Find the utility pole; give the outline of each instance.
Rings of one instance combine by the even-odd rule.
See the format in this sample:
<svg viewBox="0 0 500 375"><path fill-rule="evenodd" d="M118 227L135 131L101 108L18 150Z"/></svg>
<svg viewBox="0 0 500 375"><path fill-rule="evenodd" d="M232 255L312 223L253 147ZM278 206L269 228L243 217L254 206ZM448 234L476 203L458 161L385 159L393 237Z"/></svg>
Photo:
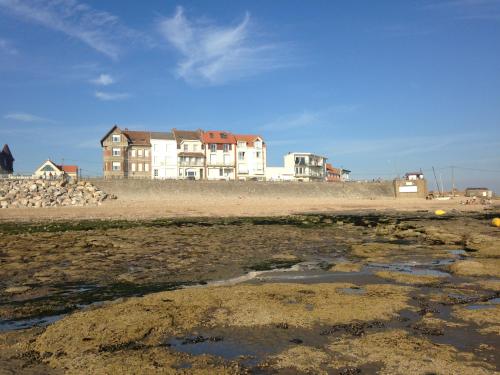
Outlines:
<svg viewBox="0 0 500 375"><path fill-rule="evenodd" d="M441 191L437 178L434 166L432 168L435 179L435 181L439 194L440 195L441 195Z"/></svg>
<svg viewBox="0 0 500 375"><path fill-rule="evenodd" d="M452 188L452 197L455 197L455 186L454 169L456 167L452 166L451 167L451 172Z"/></svg>

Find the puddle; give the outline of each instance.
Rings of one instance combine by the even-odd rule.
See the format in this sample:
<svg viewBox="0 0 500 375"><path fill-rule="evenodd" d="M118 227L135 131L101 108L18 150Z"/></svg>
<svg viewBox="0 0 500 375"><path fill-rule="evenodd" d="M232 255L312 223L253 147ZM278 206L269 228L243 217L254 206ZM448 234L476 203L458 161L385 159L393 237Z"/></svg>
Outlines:
<svg viewBox="0 0 500 375"><path fill-rule="evenodd" d="M318 343L318 333L290 327L285 323L280 325L248 329L240 328L207 330L194 333L186 336L169 338L165 343L173 349L180 352L187 353L194 356L204 354L210 355L222 358L226 360L237 361L242 365L246 367L252 367L256 366L266 358L271 355L277 354L290 346L302 345L307 342L313 342ZM324 341L321 337L319 341Z"/></svg>
<svg viewBox="0 0 500 375"><path fill-rule="evenodd" d="M496 305L500 304L500 298L494 298L489 300L484 304L478 304L466 306L465 308L469 310L474 310L489 309L498 307Z"/></svg>
<svg viewBox="0 0 500 375"><path fill-rule="evenodd" d="M29 319L19 320L10 320L0 321L0 332L6 332L16 330L26 329L36 327L44 327L57 321L63 318L67 314L58 314L60 315L55 315Z"/></svg>
<svg viewBox="0 0 500 375"><path fill-rule="evenodd" d="M409 262L407 263L393 263L389 264L379 263L372 263L368 264L368 267L376 269L381 269L422 276L429 276L448 277L452 276L448 273L437 269L431 268L423 268L425 264ZM439 260L438 261L434 261L428 266L440 266L448 263Z"/></svg>

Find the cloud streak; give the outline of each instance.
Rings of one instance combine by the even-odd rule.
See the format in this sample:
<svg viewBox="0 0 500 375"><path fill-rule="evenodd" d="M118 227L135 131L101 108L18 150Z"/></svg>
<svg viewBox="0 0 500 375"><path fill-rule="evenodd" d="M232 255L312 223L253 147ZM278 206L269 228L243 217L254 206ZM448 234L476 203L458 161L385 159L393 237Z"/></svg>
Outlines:
<svg viewBox="0 0 500 375"><path fill-rule="evenodd" d="M9 55L16 55L18 54L18 50L15 48L13 46L11 42L5 39L1 38L0 39L0 53L2 53L2 52Z"/></svg>
<svg viewBox="0 0 500 375"><path fill-rule="evenodd" d="M105 101L119 101L127 99L130 97L130 94L126 93L106 92L98 91L95 92L95 97L100 100Z"/></svg>
<svg viewBox="0 0 500 375"><path fill-rule="evenodd" d="M115 81L114 79L111 75L105 74L101 74L96 78L91 80L90 82L96 85L103 86L107 86L112 84L116 82Z"/></svg>
<svg viewBox="0 0 500 375"><path fill-rule="evenodd" d="M36 123L55 123L55 121L42 117L27 113L19 112L15 112L17 113L11 113L4 115L4 119L17 121L21 122Z"/></svg>
<svg viewBox="0 0 500 375"><path fill-rule="evenodd" d="M218 85L234 80L258 74L286 66L283 45L265 43L257 40L256 36L251 27L250 13L246 13L243 19L239 24L232 26L221 26L188 20L182 7L177 7L176 12L172 17L163 19L159 24L159 31L170 45L175 48L182 57L178 63L176 70L177 75L189 83Z"/></svg>
<svg viewBox="0 0 500 375"><path fill-rule="evenodd" d="M140 38L139 33L123 25L117 16L104 11L100 11L76 0L59 0L55 1L45 0L0 0L0 8L17 17L63 33L79 40L95 50L113 59L117 59L121 52L120 41Z"/></svg>

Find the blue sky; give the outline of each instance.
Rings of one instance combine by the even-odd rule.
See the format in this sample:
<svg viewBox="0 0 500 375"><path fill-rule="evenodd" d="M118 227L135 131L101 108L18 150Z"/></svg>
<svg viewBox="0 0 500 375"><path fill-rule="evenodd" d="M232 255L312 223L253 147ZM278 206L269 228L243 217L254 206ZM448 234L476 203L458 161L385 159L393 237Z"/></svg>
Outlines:
<svg viewBox="0 0 500 375"><path fill-rule="evenodd" d="M85 174L98 174L101 170L100 138L115 123L131 129L167 130L173 127L187 129L200 128L262 134L267 141L269 165L279 165L287 151L309 151L326 155L333 164L351 169L355 178L388 178L421 167L430 178L433 165L449 187L450 164L464 168L454 170L458 185L488 185L500 192L500 0L314 1L277 0L273 1L156 1L0 0L0 143L9 143L15 156L17 172L30 172L46 158L81 165Z"/></svg>

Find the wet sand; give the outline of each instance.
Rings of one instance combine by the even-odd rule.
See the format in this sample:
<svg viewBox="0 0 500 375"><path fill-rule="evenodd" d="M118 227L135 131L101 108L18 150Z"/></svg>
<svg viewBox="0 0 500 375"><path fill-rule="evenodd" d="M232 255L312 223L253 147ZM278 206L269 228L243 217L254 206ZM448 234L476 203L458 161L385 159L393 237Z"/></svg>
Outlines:
<svg viewBox="0 0 500 375"><path fill-rule="evenodd" d="M444 374L496 374L500 368L500 229L490 226L491 218L500 212L451 213L441 218L427 212L379 212L228 218L171 218L130 221L114 220L7 222L0 223L0 373L112 373L287 374L294 373L355 374L435 373Z"/></svg>

